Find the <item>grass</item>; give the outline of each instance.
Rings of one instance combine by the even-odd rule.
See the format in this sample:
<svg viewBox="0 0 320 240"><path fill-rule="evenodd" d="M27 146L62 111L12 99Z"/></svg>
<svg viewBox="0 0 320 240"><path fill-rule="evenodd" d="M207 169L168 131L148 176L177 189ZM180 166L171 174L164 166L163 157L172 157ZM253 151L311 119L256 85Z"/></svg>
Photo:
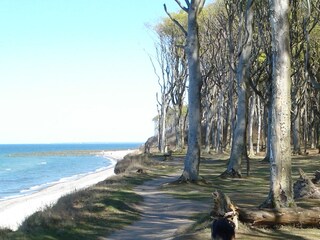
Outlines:
<svg viewBox="0 0 320 240"><path fill-rule="evenodd" d="M130 166L126 166L130 171L102 182L85 190L61 198L57 204L33 215L25 221L22 227L16 233L5 230L0 231L0 239L26 240L89 239L97 239L101 236L105 236L139 219L140 214L136 207L143 199L133 191L133 187L138 185L149 179L174 172L181 173L183 169L184 154L173 154L173 161L165 161L162 155L158 154L151 157L152 161L144 157L138 157L136 162L130 157ZM175 240L184 239L195 240L210 239L210 221L209 210L212 203L211 194L216 188L224 192L240 207L250 208L259 206L267 197L269 189L269 164L261 162L262 158L254 158L250 159L251 167L251 174L240 179L223 179L218 176L226 170L228 155L222 154L218 155L204 155L201 160L200 169L200 175L207 181L196 184L170 184L162 186L162 191L173 195L178 198L187 199L208 203L208 212L200 212L192 217L197 223L179 233ZM319 239L320 229L302 229L291 227L281 227L274 229L255 228L241 223L236 239L246 239L250 240L263 239L287 239L308 240ZM311 154L307 156L295 156L292 160L293 183L299 177L297 169L301 167L308 176L312 177L314 173L319 167L320 155ZM302 207L307 208L320 205L320 200L300 200L296 203ZM142 168L145 170L143 174L139 174L135 171Z"/></svg>
<svg viewBox="0 0 320 240"><path fill-rule="evenodd" d="M259 206L267 197L269 190L269 164L261 162L262 158L254 158L250 159L251 169L250 177L245 175L240 179L223 179L218 176L226 170L227 163L229 155L223 155L208 155L202 158L200 168L200 174L206 181L206 183L196 184L173 184L166 186L163 190L173 195L178 198L189 199L197 201L206 201L208 205L212 204L211 194L216 188L227 194L236 205L243 208L254 208ZM240 228L237 234L237 239L255 240L258 239L283 239L312 240L319 239L320 233L320 229L309 228L305 229L285 226L274 229L255 228L244 224L240 224ZM210 219L209 212L197 214L194 218L197 222L189 228L183 233L176 237L175 240L189 239L191 240L210 239ZM302 168L307 175L312 178L315 171L319 169L319 165L320 155L315 154L306 156L296 156L292 158L292 169L293 183L299 178L298 168ZM304 208L309 208L319 206L320 200L296 200L297 205Z"/></svg>
<svg viewBox="0 0 320 240"><path fill-rule="evenodd" d="M0 240L67 240L89 240L104 237L116 230L120 229L140 218L140 213L135 206L144 200L133 191L133 187L143 183L145 181L155 177L159 174L165 174L167 170L160 161L152 161L145 157L143 161L138 156L138 164L131 159L132 163L129 167L130 171L110 178L91 187L85 190L79 191L60 198L56 204L34 214L24 221L21 227L15 232L6 229L0 230ZM142 167L147 169L147 173L137 174L134 170Z"/></svg>
<svg viewBox="0 0 320 240"><path fill-rule="evenodd" d="M133 207L137 204L142 201L142 197L133 192L130 182L130 177L123 177L121 181L110 184L107 182L102 182L86 190L71 194L61 198L56 205L47 208L34 214L26 220L17 232L8 233L0 239L29 239L35 240L46 239L50 240L57 239L97 239L98 236L103 236L132 222L139 219L139 212Z"/></svg>

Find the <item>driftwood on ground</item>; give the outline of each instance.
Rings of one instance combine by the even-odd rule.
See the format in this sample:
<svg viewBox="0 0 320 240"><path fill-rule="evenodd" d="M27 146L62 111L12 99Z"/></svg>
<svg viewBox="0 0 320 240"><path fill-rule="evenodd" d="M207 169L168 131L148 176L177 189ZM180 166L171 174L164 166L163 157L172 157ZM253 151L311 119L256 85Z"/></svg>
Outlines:
<svg viewBox="0 0 320 240"><path fill-rule="evenodd" d="M311 179L305 174L301 168L299 168L299 172L300 176L298 180L294 183L293 187L294 193L294 198L296 199L303 198L320 199L320 193L319 189L315 186Z"/></svg>
<svg viewBox="0 0 320 240"><path fill-rule="evenodd" d="M320 227L320 207L308 209L298 208L299 207L292 208L270 209L261 209L255 208L251 209L239 208L233 203L228 196L220 191L215 191L213 194L213 207L211 213L212 218L216 219L223 218L227 218L234 222L237 227L238 225L238 219L242 222L251 224L254 226L266 226L270 227L280 225L291 225L299 227Z"/></svg>
<svg viewBox="0 0 320 240"><path fill-rule="evenodd" d="M320 208L305 209L301 208L283 208L278 210L272 209L239 209L239 220L243 222L250 223L255 226L266 226L287 225L292 225L302 227L320 227Z"/></svg>

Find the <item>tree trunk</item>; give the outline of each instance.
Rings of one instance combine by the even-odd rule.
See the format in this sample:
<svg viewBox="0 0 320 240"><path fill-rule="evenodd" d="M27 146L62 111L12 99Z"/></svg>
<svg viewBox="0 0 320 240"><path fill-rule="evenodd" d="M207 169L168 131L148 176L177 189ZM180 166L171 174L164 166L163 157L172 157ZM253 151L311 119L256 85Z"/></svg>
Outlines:
<svg viewBox="0 0 320 240"><path fill-rule="evenodd" d="M248 125L249 131L249 156L253 156L255 155L253 143L253 126L254 114L256 102L256 97L254 92L251 97L250 104L250 109Z"/></svg>
<svg viewBox="0 0 320 240"><path fill-rule="evenodd" d="M274 208L276 209L294 206L291 170L291 147L290 142L291 136L290 131L291 121L290 123L291 111L291 84L290 73L291 67L290 63L289 34L289 25L288 21L289 5L289 0L270 0L271 15L270 20L272 32L272 45L273 51L272 72L273 76L272 83L272 98L271 103L272 107L271 124L270 147L270 190L268 198L262 206Z"/></svg>
<svg viewBox="0 0 320 240"><path fill-rule="evenodd" d="M319 217L320 213L320 207L316 208L309 209L295 208L282 208L277 210L273 209L238 209L239 215L239 220L242 222L250 223L254 226L267 226L272 227L270 226L285 225L291 225L303 227L320 227Z"/></svg>
<svg viewBox="0 0 320 240"><path fill-rule="evenodd" d="M303 132L304 140L304 154L307 154L308 144L308 107L306 93L305 91L304 98L305 105L304 108L304 128Z"/></svg>
<svg viewBox="0 0 320 240"><path fill-rule="evenodd" d="M213 127L212 128L213 122L213 115L211 107L210 106L208 110L207 111L206 120L206 124L205 141L205 152L208 153L210 152L211 144L211 134Z"/></svg>
<svg viewBox="0 0 320 240"><path fill-rule="evenodd" d="M270 162L271 143L271 130L272 112L272 107L270 102L269 101L265 107L265 115L267 115L267 118L265 122L267 122L266 125L265 130L267 131L266 138L266 155L264 159L263 158L263 162Z"/></svg>
<svg viewBox="0 0 320 240"><path fill-rule="evenodd" d="M309 122L311 122L310 131L310 148L313 149L316 147L315 134L315 126L314 119L315 121L314 117L314 113L311 109Z"/></svg>
<svg viewBox="0 0 320 240"><path fill-rule="evenodd" d="M320 227L319 217L320 213L320 208L318 207L313 208L309 209L297 208L279 208L281 209L253 208L249 209L245 208L239 208L227 195L217 189L216 191L212 193L213 199L212 209L210 213L210 216L215 219L220 218L228 218L235 223L236 227L238 224L238 220L245 223L249 223L254 226L270 227L284 225L290 225L302 227Z"/></svg>
<svg viewBox="0 0 320 240"><path fill-rule="evenodd" d="M189 72L188 104L189 108L189 120L188 143L188 148L184 163L184 170L181 177L183 181L197 181L199 177L200 154L201 146L201 93L202 79L200 69L199 43L198 30L198 15L201 10L203 6L204 2L203 0L195 0L188 3L188 20L187 43L186 49L188 62Z"/></svg>
<svg viewBox="0 0 320 240"><path fill-rule="evenodd" d="M260 153L260 149L261 135L262 122L261 109L260 97L258 95L257 97L257 116L258 120L257 135L257 141L256 152L259 153Z"/></svg>
<svg viewBox="0 0 320 240"><path fill-rule="evenodd" d="M219 92L218 104L217 121L217 139L216 152L218 153L222 153L223 151L223 92L221 88Z"/></svg>
<svg viewBox="0 0 320 240"><path fill-rule="evenodd" d="M233 134L234 127L235 121L234 117L235 113L235 106L233 97L234 95L234 83L235 75L234 71L235 67L235 58L234 35L233 31L234 25L233 27L235 17L234 16L235 12L233 7L230 5L234 4L231 2L225 1L225 6L229 16L228 18L228 22L227 26L228 30L228 42L227 40L228 48L228 53L229 61L227 73L228 75L228 106L227 125L227 142L226 149L230 150L232 146Z"/></svg>
<svg viewBox="0 0 320 240"><path fill-rule="evenodd" d="M240 41L240 45L244 44L240 57L237 69L237 89L238 93L237 116L236 120L235 129L233 133L233 137L231 153L230 160L228 165L227 170L223 175L225 176L229 174L231 176L235 174L237 176L241 176L241 169L242 159L246 159L248 160L246 143L247 121L248 100L247 93L247 82L250 75L250 60L252 45L252 32L253 16L252 1L249 0L247 4L248 4L245 18L246 20L243 27L242 36L244 42Z"/></svg>
<svg viewBox="0 0 320 240"><path fill-rule="evenodd" d="M182 132L184 131L183 126L182 108L182 104L179 103L178 105L175 105L175 125L176 131L175 129L176 147L176 151L182 151L183 147L183 143L182 138L183 134Z"/></svg>
<svg viewBox="0 0 320 240"><path fill-rule="evenodd" d="M300 114L297 103L296 105L295 103L294 109L294 113L293 130L293 154L301 154L300 141Z"/></svg>
<svg viewBox="0 0 320 240"><path fill-rule="evenodd" d="M206 99L204 104L205 108L204 110L205 114L206 123L205 140L205 152L208 153L209 153L212 145L212 135L214 120L214 116L216 107L215 102L211 101L212 95L215 95L216 93L216 86L214 85L213 87L209 86L206 86L207 90L207 91L205 94Z"/></svg>
<svg viewBox="0 0 320 240"><path fill-rule="evenodd" d="M161 106L162 108L161 113L162 111L161 126L161 142L160 147L161 153L165 153L166 141L166 129L167 107L166 99L163 99L162 106ZM163 98L165 98L164 96Z"/></svg>

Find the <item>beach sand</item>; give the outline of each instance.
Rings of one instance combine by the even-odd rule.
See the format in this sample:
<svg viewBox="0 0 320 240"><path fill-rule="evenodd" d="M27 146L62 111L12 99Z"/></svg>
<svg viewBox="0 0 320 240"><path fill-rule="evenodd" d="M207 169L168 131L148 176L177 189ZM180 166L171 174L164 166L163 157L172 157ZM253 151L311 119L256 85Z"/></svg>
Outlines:
<svg viewBox="0 0 320 240"><path fill-rule="evenodd" d="M19 197L2 201L0 201L0 228L8 228L12 230L17 230L25 218L33 214L33 213L53 204L56 203L59 198L69 193L77 191L86 188L106 179L114 175L114 168L117 161L122 160L125 155L136 152L138 150L120 150L116 151L104 151L101 153L103 156L113 160L113 164L110 168L99 171L82 176L76 179L74 179L64 182L60 182L33 194Z"/></svg>

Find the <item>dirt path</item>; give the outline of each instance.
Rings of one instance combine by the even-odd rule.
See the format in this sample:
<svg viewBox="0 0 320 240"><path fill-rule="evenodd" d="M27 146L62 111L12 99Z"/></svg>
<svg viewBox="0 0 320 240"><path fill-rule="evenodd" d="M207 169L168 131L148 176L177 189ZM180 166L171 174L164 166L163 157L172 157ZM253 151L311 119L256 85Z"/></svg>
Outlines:
<svg viewBox="0 0 320 240"><path fill-rule="evenodd" d="M143 213L140 220L122 230L118 231L111 235L105 238L101 238L101 240L158 240L166 240L173 239L175 234L189 226L194 222L188 219L192 214L208 210L209 208L208 204L202 203L197 201L183 200L174 198L171 196L162 192L159 186L167 182L173 181L178 176L168 176L149 181L142 185L135 188L136 193L141 194L144 198L144 202L140 205L140 209Z"/></svg>

